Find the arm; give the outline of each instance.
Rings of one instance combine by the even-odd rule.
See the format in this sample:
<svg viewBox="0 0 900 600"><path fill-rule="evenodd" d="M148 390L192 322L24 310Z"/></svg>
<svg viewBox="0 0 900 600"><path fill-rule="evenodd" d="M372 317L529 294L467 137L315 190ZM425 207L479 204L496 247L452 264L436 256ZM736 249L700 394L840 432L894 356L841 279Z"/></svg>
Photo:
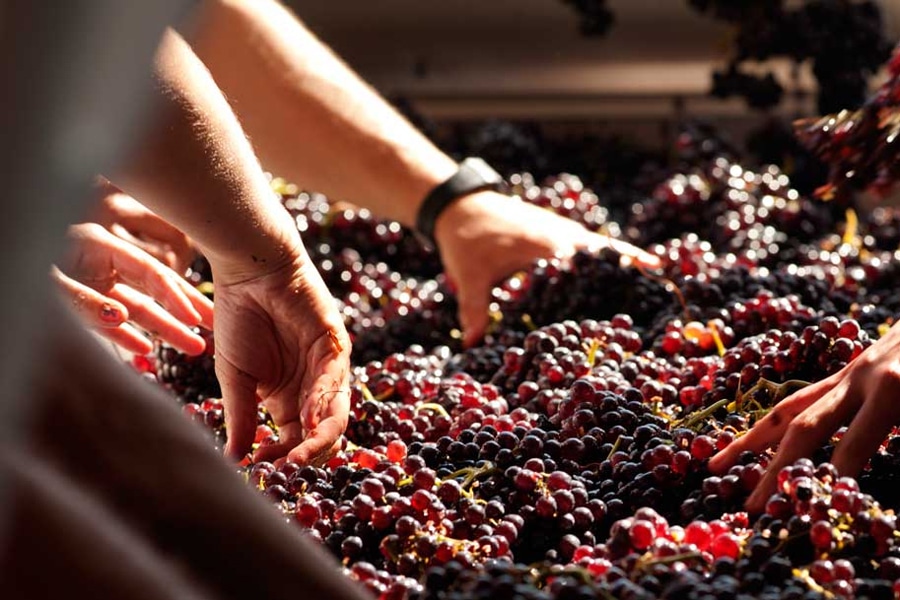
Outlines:
<svg viewBox="0 0 900 600"><path fill-rule="evenodd" d="M227 452L238 457L249 451L254 436L257 398L265 402L281 432L283 444L263 450L267 459L290 452L290 460L305 462L317 460L329 452L346 425L349 402L348 380L350 343L335 304L306 253L295 226L273 194L234 115L202 64L175 33L166 33L158 55L156 72L161 92L160 120L121 177L122 187L195 240L210 261L216 286L215 324L216 368L223 392L229 436Z"/></svg>
<svg viewBox="0 0 900 600"><path fill-rule="evenodd" d="M205 69L177 34L166 32L157 55L155 72L159 95L159 115L128 168L119 174L123 188L195 240L209 260L220 267L220 275L230 282L259 275L261 271L276 269L302 251L302 243L289 217L275 198L253 152L230 108Z"/></svg>
<svg viewBox="0 0 900 600"><path fill-rule="evenodd" d="M274 1L207 0L199 14L191 38L192 46L221 86L248 131L266 167L310 189L365 206L382 216L413 227L420 203L430 190L456 172L456 163L429 142L304 27L289 11ZM573 252L578 247L599 247L610 241L550 212L499 194L487 192L470 195L453 203L437 220L435 235L447 274L459 289L460 317L468 345L478 341L487 325L490 288L499 280L543 257ZM655 259L624 243L617 244L619 250L654 266Z"/></svg>
<svg viewBox="0 0 900 600"><path fill-rule="evenodd" d="M188 37L192 47L207 67L232 104L267 169L335 199L363 204L384 218L394 219L412 228L419 201L434 187L456 171L455 162L435 147L313 35L285 8L275 1L212 0L205 2Z"/></svg>

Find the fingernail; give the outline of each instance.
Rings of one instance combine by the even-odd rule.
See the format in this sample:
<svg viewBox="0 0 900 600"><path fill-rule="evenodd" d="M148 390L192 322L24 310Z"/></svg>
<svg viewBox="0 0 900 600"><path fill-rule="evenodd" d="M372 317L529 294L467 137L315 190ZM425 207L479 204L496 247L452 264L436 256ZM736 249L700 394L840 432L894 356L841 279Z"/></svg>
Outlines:
<svg viewBox="0 0 900 600"><path fill-rule="evenodd" d="M103 322L114 324L120 323L124 320L121 313L118 309L107 303L104 303L100 310L100 317Z"/></svg>

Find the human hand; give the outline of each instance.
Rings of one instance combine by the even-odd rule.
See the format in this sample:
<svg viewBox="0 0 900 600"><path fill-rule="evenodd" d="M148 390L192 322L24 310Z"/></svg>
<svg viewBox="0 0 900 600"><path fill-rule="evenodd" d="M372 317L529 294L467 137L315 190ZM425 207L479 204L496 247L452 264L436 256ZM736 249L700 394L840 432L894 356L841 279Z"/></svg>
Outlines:
<svg viewBox="0 0 900 600"><path fill-rule="evenodd" d="M900 422L900 362L900 326L893 326L889 332L841 370L830 377L804 388L780 402L744 436L736 440L710 460L709 469L715 473L722 473L735 463L743 451L760 452L778 443L779 449L746 506L749 511L760 512L775 489L779 471L802 457L807 457L824 444L836 430L849 422L849 427L840 440L831 461L842 475L855 476L876 451L894 425Z"/></svg>
<svg viewBox="0 0 900 600"><path fill-rule="evenodd" d="M296 528L287 528L270 501L254 490L215 451L201 427L180 415L175 403L160 387L138 378L132 370L103 351L65 310L54 304L46 316L52 324L37 341L35 368L24 399L30 407L28 439L0 435L0 473L3 477L4 536L0 536L0 596L11 598L55 598L74 597L209 600L256 598L293 599L301 588L313 597L358 600L370 597L340 572L338 562ZM86 539L91 540L90 551L84 551ZM47 568L57 576L46 578Z"/></svg>
<svg viewBox="0 0 900 600"><path fill-rule="evenodd" d="M181 274L189 267L198 254L189 238L183 233L133 198L107 181L103 181L98 184L99 199L89 220L105 227L112 233L138 247L166 266Z"/></svg>
<svg viewBox="0 0 900 600"><path fill-rule="evenodd" d="M483 337L489 321L488 312L491 288L504 277L530 265L537 259L555 256L570 256L580 249L598 249L610 247L622 254L624 259L633 260L647 267L659 266L657 258L627 243L589 231L576 222L534 205L492 192L482 192L469 195L455 202L443 212L436 222L435 236L446 273L457 288L464 346L471 346Z"/></svg>
<svg viewBox="0 0 900 600"><path fill-rule="evenodd" d="M152 349L152 343L134 325L143 329L189 354L201 354L205 348L204 340L188 328L201 324L212 326L212 303L179 275L139 248L114 235L99 224L87 223L70 227L68 233L70 244L69 253L51 275L87 325L108 339L137 354L148 354Z"/></svg>
<svg viewBox="0 0 900 600"><path fill-rule="evenodd" d="M257 449L254 460L271 460L283 457L298 463L320 462L338 449L339 439L347 426L349 411L349 373L350 341L335 303L301 245L291 260L269 272L263 271L257 276L230 281L212 264L216 288L216 371L222 389L228 435L226 454L239 459L248 452L254 439L258 400L263 402L279 429L280 443Z"/></svg>

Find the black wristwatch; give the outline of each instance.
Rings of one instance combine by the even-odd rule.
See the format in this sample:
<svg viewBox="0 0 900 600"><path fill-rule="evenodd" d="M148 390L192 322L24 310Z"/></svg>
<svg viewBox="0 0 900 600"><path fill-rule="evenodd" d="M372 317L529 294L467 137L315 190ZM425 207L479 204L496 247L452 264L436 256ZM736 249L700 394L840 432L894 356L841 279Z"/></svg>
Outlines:
<svg viewBox="0 0 900 600"><path fill-rule="evenodd" d="M504 179L483 160L479 158L470 157L461 162L456 173L442 183L438 185L425 197L418 211L416 222L416 230L430 245L435 246L434 234L435 224L438 217L448 206L461 197L475 192L489 190L502 192L506 190Z"/></svg>

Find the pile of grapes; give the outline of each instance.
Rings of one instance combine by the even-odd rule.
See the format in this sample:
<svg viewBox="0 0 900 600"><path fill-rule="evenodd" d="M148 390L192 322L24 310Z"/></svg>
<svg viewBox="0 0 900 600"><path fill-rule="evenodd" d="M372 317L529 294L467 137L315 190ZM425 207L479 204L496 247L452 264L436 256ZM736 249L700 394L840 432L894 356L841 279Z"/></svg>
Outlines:
<svg viewBox="0 0 900 600"><path fill-rule="evenodd" d="M863 352L900 314L900 214L884 208L865 218L797 193L775 167L754 171L722 158L698 160L693 169L670 176L620 224L613 222L597 196L568 174L539 183L525 173L509 181L519 197L604 232L642 244L663 261L658 271L624 265L612 251L541 261L493 289L491 327L482 345L465 350L460 346L455 300L441 274L438 256L397 223L379 221L363 209L335 204L275 179L273 183L339 303L354 342L351 417L342 450L322 466L247 464L242 469L249 483L277 504L285 516L340 559L349 575L381 599L531 599L580 600L618 598L894 598L900 591L900 532L893 509L899 505L900 435L891 436L858 480L841 477L828 462L832 445L784 470L763 515L747 515L742 505L759 481L772 455L747 453L724 476L711 475L706 463L792 391L836 372ZM192 359L161 345L152 360L138 359L139 366L177 396L189 416L209 428L220 445L226 436L212 353ZM276 443L279 433L261 409L256 444Z"/></svg>

